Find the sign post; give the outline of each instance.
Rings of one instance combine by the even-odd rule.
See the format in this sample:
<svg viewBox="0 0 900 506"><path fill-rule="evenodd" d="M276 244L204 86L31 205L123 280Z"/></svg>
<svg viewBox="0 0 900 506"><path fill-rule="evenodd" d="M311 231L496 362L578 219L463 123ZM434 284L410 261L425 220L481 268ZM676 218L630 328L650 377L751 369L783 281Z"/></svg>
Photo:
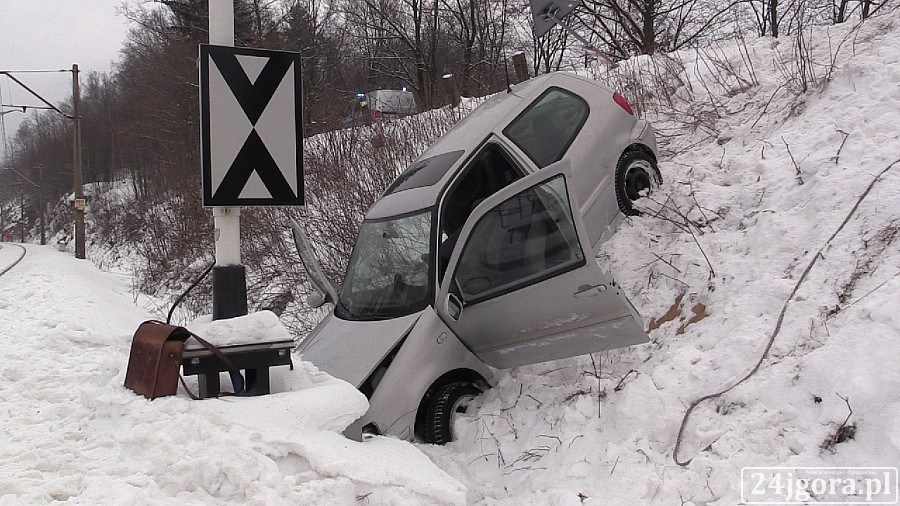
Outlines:
<svg viewBox="0 0 900 506"><path fill-rule="evenodd" d="M302 98L300 53L234 47L234 0L209 0L209 44L200 46L200 91L203 206L212 208L215 224L215 246L216 264L212 272L213 292L213 319L223 319L247 314L246 276L240 253L240 206L291 206L304 204L302 161Z"/></svg>
<svg viewBox="0 0 900 506"><path fill-rule="evenodd" d="M213 209L215 236L215 256L216 264L212 272L213 294L213 319L223 319L247 314L247 300L245 270L241 264L240 251L240 208L217 207ZM233 0L209 0L209 43L231 46L234 42L234 9Z"/></svg>

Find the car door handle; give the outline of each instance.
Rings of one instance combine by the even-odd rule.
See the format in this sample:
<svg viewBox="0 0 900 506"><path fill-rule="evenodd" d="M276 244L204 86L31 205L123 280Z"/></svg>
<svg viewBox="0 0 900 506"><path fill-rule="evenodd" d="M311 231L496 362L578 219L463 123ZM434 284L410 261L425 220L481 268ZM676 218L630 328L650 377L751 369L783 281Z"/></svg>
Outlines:
<svg viewBox="0 0 900 506"><path fill-rule="evenodd" d="M576 292L573 294L575 298L583 298L592 297L604 292L608 289L607 285L602 283L595 285L587 285L587 284L579 286Z"/></svg>

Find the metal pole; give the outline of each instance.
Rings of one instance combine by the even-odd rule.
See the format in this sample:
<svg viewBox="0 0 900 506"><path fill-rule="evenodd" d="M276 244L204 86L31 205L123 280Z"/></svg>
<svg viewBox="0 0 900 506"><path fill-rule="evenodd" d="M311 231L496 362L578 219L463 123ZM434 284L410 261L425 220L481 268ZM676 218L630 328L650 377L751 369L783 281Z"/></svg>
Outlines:
<svg viewBox="0 0 900 506"><path fill-rule="evenodd" d="M73 161L75 205L75 258L86 259L85 244L85 223L84 219L85 205L83 190L81 134L79 72L77 64L73 64L72 70L73 76L73 112L74 118Z"/></svg>
<svg viewBox="0 0 900 506"><path fill-rule="evenodd" d="M245 267L241 265L240 244L240 207L214 207L213 211L215 234L215 249L216 265L212 271L213 305L213 319L224 319L245 315L248 311ZM234 0L209 0L209 43L222 46L234 46Z"/></svg>
<svg viewBox="0 0 900 506"><path fill-rule="evenodd" d="M25 201L24 186L20 186L20 196L21 200L20 211L20 227L21 243L25 243Z"/></svg>
<svg viewBox="0 0 900 506"><path fill-rule="evenodd" d="M46 242L45 217L45 206L43 188L43 180L42 176L43 172L41 163L37 165L38 173L38 178L39 182L38 186L39 198L39 211L40 233L40 244L45 246Z"/></svg>

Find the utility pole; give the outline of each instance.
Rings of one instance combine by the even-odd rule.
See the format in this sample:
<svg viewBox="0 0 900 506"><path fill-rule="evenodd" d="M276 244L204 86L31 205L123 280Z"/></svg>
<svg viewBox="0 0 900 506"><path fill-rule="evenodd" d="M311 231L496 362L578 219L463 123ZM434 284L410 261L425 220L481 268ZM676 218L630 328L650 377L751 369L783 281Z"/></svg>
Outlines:
<svg viewBox="0 0 900 506"><path fill-rule="evenodd" d="M20 209L20 225L21 243L25 243L25 201L24 186L19 182L20 188L20 202L21 200Z"/></svg>
<svg viewBox="0 0 900 506"><path fill-rule="evenodd" d="M38 183L37 187L38 189L39 211L40 235L40 244L45 246L46 242L45 213L45 205L43 187L43 167L41 163L36 165L38 172Z"/></svg>
<svg viewBox="0 0 900 506"><path fill-rule="evenodd" d="M80 100L79 73L78 65L74 63L72 67L73 79L73 114L74 118L73 139L73 157L75 212L75 257L81 259L86 259L85 244L85 223L84 219L85 201L83 189L81 134Z"/></svg>
<svg viewBox="0 0 900 506"><path fill-rule="evenodd" d="M73 160L75 207L75 242L76 258L85 259L85 224L84 220L85 202L83 191L82 166L82 150L81 141L79 72L77 63L73 65L71 70L54 70L50 72L73 72L73 115L68 115L14 76L12 71L0 70L0 75L4 75L45 104L45 106L12 106L20 109L24 113L26 108L53 110L68 119L73 120ZM43 207L42 174L38 176L42 183L37 184L28 179L29 183L41 190L40 201L41 213L41 244L45 244L45 238ZM0 116L5 114L12 111L0 111ZM17 172L23 178L27 179Z"/></svg>

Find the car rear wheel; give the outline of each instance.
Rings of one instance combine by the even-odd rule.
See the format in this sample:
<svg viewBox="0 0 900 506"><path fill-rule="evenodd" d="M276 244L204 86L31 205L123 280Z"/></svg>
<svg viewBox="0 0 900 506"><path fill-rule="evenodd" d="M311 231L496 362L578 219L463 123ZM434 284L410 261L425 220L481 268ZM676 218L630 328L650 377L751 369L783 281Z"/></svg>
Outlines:
<svg viewBox="0 0 900 506"><path fill-rule="evenodd" d="M453 440L453 424L458 417L468 412L472 400L482 393L482 389L477 385L469 382L455 382L444 385L436 390L428 403L427 412L425 420L425 442L442 445Z"/></svg>
<svg viewBox="0 0 900 506"><path fill-rule="evenodd" d="M641 211L635 206L635 202L653 193L661 183L661 177L655 161L652 157L641 151L626 151L619 159L616 170L616 196L619 209L627 216L641 216Z"/></svg>

